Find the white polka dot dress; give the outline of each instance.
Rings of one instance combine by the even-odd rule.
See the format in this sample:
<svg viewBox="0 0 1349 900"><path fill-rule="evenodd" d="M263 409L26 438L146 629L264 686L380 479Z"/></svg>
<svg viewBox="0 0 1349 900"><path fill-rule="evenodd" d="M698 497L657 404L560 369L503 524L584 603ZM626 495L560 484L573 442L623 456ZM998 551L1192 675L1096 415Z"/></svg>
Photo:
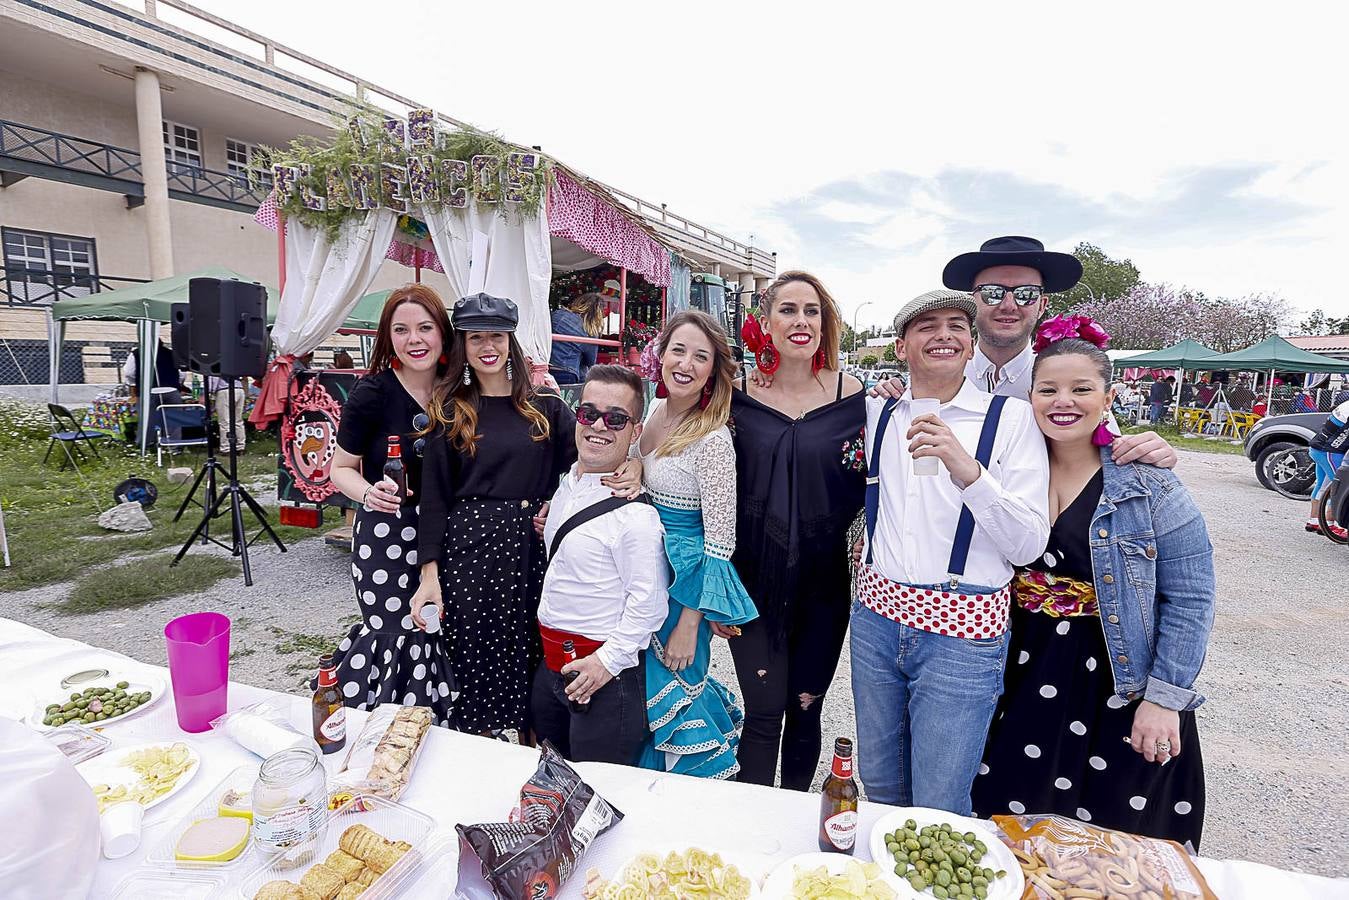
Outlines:
<svg viewBox="0 0 1349 900"><path fill-rule="evenodd" d="M532 517L539 511L540 503L515 500L461 500L454 508L447 527L447 544L440 570L445 607L447 647L462 694L457 707L458 728L469 733L528 728L531 677L543 658L537 616L545 565L544 546L533 530Z"/></svg>
<svg viewBox="0 0 1349 900"><path fill-rule="evenodd" d="M410 601L419 581L419 568L416 562L417 508L409 503L399 515L358 510L353 535L352 576L362 623L355 625L334 651L339 688L347 706L367 710L381 703L430 706L436 725L452 726L458 689L450 667L444 633L426 634L412 622Z"/></svg>
<svg viewBox="0 0 1349 900"><path fill-rule="evenodd" d="M1138 703L1115 696L1113 672L1100 616L1096 614L1088 536L1102 486L1100 473L1054 523L1045 560L1028 567L1036 573L1049 573L1060 586L1076 582L1091 602L1076 616L1051 615L1020 579L1015 585L1022 588L1012 606L1009 650L1004 692L986 744L984 760L972 790L974 813L985 817L1001 814L1056 814L1108 828L1186 843L1198 848L1203 826L1205 794L1203 766L1193 711L1180 713L1181 755L1164 766L1149 762L1127 744Z"/></svg>

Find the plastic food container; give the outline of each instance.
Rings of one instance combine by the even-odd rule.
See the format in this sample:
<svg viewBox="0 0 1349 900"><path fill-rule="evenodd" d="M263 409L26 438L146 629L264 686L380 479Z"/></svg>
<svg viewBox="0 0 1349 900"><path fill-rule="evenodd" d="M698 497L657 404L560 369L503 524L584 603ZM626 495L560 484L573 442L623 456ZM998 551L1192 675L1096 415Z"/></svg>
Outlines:
<svg viewBox="0 0 1349 900"><path fill-rule="evenodd" d="M185 872L146 868L141 868L131 873L118 884L112 895L113 900L210 900L221 895L228 879L223 873Z"/></svg>
<svg viewBox="0 0 1349 900"><path fill-rule="evenodd" d="M328 813L316 846L295 847L269 856L254 855L262 860L256 867L243 874L236 883L236 896L244 900L251 900L260 888L269 881L284 880L297 884L311 865L321 862L338 847L341 836L347 828L362 823L389 841L405 841L412 847L396 864L372 883L361 896L363 900L380 900L397 896L403 888L420 878L428 854L433 822L431 818L406 806L372 795L358 795L337 809Z"/></svg>
<svg viewBox="0 0 1349 900"><path fill-rule="evenodd" d="M99 755L112 744L109 738L80 724L71 723L52 730L43 735L53 744L75 765Z"/></svg>
<svg viewBox="0 0 1349 900"><path fill-rule="evenodd" d="M146 862L185 871L235 871L243 863L253 858L254 849L251 834L242 852L232 860L221 862L179 860L174 857L180 837L197 821L213 818L219 815L221 801L229 792L247 797L252 788L258 772L259 765L247 765L237 768L211 789L195 807L176 822L168 832L147 851ZM243 808L248 809L249 805L246 801Z"/></svg>

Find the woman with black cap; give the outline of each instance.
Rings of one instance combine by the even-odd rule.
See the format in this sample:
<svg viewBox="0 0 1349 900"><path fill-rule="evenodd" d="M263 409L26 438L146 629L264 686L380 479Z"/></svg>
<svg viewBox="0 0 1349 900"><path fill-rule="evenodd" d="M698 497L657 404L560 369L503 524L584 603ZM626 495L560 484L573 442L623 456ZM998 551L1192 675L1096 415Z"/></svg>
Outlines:
<svg viewBox="0 0 1349 900"><path fill-rule="evenodd" d="M419 623L443 618L447 650L460 692L455 722L462 731L484 734L513 729L527 737L530 680L542 657L537 618L545 561L544 548L532 522L576 458L574 415L555 394L534 391L529 381L529 364L514 335L519 319L515 302L481 293L460 299L454 306L446 377L433 392L429 409L431 422L423 466L419 556L422 562L421 583L412 599L412 617ZM618 486L635 491L640 484L640 470Z"/></svg>

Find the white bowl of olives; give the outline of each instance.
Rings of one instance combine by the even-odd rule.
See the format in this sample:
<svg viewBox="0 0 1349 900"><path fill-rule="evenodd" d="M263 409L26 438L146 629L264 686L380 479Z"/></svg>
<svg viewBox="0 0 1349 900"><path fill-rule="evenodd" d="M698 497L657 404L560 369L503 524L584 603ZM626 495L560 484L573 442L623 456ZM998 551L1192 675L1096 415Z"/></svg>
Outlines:
<svg viewBox="0 0 1349 900"><path fill-rule="evenodd" d="M165 689L162 680L141 676L131 679L111 675L80 684L54 696L50 692L38 699L28 719L35 729L43 731L71 723L78 723L91 728L97 728L138 714L161 699Z"/></svg>

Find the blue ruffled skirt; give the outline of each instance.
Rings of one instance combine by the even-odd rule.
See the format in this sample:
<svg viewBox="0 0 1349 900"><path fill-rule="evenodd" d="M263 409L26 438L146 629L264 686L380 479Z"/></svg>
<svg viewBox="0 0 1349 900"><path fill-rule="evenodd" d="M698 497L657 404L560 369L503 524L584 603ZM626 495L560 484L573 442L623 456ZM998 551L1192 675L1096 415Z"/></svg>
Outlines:
<svg viewBox="0 0 1349 900"><path fill-rule="evenodd" d="M708 674L712 634L710 621L737 626L757 617L757 611L730 562L705 553L701 510L677 509L654 503L664 525L666 553L672 568L669 616L644 654L649 735L639 763L644 768L719 779L731 778L739 770L736 755L744 714L734 693ZM665 646L686 607L702 612L694 658L689 666L675 674L664 663Z"/></svg>

